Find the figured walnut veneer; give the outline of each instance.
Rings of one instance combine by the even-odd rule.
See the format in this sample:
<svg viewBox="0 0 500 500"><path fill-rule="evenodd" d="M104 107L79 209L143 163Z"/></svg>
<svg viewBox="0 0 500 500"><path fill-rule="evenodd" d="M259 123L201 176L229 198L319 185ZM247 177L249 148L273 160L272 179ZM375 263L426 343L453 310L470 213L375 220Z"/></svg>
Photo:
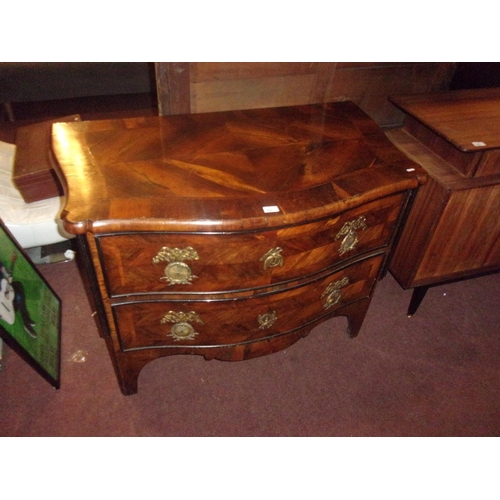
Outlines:
<svg viewBox="0 0 500 500"><path fill-rule="evenodd" d="M390 131L387 135L407 156L420 164L429 174L429 182L419 191L391 263L390 270L404 288L415 288L408 312L410 316L415 313L429 287L460 279L469 278L500 270L500 148L500 89L491 88L392 98L392 102L407 114L402 129Z"/></svg>
<svg viewBox="0 0 500 500"><path fill-rule="evenodd" d="M171 354L202 354L206 359L241 360L282 350L307 334L315 325L334 316L347 316L350 336L358 335L378 278L382 275L411 194L425 181L425 173L391 144L377 125L351 102L187 115L59 124L53 126L53 151L68 199L63 215L65 228L78 237L81 260L89 277L100 322L123 394L136 393L139 371L151 360Z"/></svg>

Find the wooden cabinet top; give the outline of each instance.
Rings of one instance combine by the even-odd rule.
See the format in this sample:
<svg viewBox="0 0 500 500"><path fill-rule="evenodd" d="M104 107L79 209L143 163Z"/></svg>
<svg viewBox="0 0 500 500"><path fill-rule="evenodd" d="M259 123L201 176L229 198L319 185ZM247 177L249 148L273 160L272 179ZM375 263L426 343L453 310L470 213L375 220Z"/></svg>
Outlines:
<svg viewBox="0 0 500 500"><path fill-rule="evenodd" d="M390 98L390 101L407 114L418 120L463 152L471 152L496 148L500 148L500 88L452 91L432 94L415 95Z"/></svg>
<svg viewBox="0 0 500 500"><path fill-rule="evenodd" d="M128 231L212 231L261 229L309 221L343 211L393 193L416 187L426 180L426 172L395 148L375 122L351 102L251 110L54 124L52 131L52 145L56 166L67 195L67 201L63 216L65 227L70 233Z"/></svg>

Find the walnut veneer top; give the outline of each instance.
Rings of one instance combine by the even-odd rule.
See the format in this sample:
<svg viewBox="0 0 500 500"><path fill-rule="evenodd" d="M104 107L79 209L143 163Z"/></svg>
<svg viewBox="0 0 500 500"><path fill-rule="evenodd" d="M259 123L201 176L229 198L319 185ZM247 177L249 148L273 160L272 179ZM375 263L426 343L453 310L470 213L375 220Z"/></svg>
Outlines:
<svg viewBox="0 0 500 500"><path fill-rule="evenodd" d="M496 148L500 147L500 88L492 88L490 89L477 89L389 98L391 102L407 113L423 123L463 152L470 152Z"/></svg>
<svg viewBox="0 0 500 500"><path fill-rule="evenodd" d="M63 217L66 229L71 233L122 231L211 231L259 229L310 220L345 210L398 191L416 187L426 179L425 172L395 148L375 122L350 102L161 117L151 117L54 124L52 135L52 144L58 170L67 195L67 202Z"/></svg>

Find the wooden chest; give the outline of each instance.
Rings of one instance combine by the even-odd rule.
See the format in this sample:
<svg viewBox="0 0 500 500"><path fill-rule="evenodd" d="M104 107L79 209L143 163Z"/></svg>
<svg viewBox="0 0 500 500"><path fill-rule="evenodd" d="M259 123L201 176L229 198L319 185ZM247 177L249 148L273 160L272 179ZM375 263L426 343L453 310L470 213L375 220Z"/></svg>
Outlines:
<svg viewBox="0 0 500 500"><path fill-rule="evenodd" d="M388 257L412 195L426 177L423 170L400 153L372 120L351 102L175 116L57 124L53 128L53 149L68 200L63 216L66 230L77 235L82 263L85 267L102 328L123 394L137 392L139 372L146 363L159 357L176 354L199 354L208 359L240 360L271 353L291 345L324 320L339 315L348 317L349 335L358 335L378 279L386 269Z"/></svg>
<svg viewBox="0 0 500 500"><path fill-rule="evenodd" d="M399 97L391 99L406 115L403 127L388 133L389 137L403 152L422 166L429 173L429 181L419 192L391 264L391 272L404 288L415 288L408 311L409 316L414 314L429 288L447 282L476 276L500 270L500 138L500 89L493 88Z"/></svg>

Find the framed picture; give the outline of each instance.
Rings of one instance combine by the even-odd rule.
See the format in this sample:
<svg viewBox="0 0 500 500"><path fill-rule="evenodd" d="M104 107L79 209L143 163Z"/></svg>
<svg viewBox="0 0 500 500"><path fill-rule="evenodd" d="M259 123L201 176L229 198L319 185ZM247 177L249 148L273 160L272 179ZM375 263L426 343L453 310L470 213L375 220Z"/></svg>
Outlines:
<svg viewBox="0 0 500 500"><path fill-rule="evenodd" d="M44 378L57 389L60 387L61 318L61 301L14 238L2 221L0 219L0 337Z"/></svg>

